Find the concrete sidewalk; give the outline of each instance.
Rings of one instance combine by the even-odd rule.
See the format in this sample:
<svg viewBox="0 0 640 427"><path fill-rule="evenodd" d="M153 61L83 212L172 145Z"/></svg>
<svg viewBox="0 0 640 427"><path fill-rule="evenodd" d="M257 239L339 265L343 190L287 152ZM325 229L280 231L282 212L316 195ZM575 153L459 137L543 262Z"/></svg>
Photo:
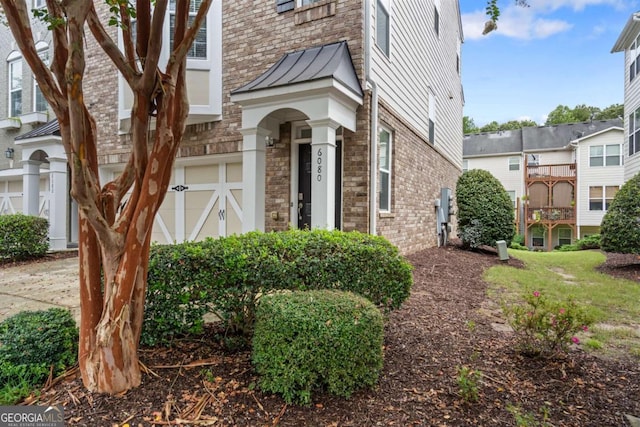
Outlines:
<svg viewBox="0 0 640 427"><path fill-rule="evenodd" d="M52 307L69 308L77 322L79 322L80 310L78 268L78 257L72 257L64 259L34 263L13 267L0 267L0 321L21 311L45 310Z"/></svg>

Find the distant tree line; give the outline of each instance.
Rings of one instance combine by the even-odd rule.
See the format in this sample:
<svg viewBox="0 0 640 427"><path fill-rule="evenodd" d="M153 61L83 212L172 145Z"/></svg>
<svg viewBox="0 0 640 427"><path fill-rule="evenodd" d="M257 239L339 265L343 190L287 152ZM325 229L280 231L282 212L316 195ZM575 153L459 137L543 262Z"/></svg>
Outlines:
<svg viewBox="0 0 640 427"><path fill-rule="evenodd" d="M585 122L591 120L599 120L614 119L619 117L623 117L624 106L621 104L614 104L603 109L596 107L581 104L571 108L565 105L558 105L554 110L550 112L544 125L553 125L567 123ZM464 115L463 120L463 132L467 134L471 133L492 132L507 130L513 130L531 126L539 126L539 124L532 120L512 120L501 124L496 121L493 121L481 127L477 127L474 122L473 118Z"/></svg>

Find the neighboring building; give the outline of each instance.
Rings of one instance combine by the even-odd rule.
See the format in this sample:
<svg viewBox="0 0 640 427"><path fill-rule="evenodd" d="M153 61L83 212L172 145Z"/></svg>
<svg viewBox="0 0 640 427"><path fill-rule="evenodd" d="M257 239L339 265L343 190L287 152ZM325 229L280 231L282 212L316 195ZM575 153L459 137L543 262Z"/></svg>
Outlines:
<svg viewBox="0 0 640 427"><path fill-rule="evenodd" d="M624 181L624 166L622 148L624 144L622 119L589 122L536 127L527 127L517 130L465 135L463 145L463 170L483 169L492 173L503 185L514 202L515 219L520 234L525 236L526 246L550 250L557 246L572 243L578 238L598 233L603 216L616 193Z"/></svg>
<svg viewBox="0 0 640 427"><path fill-rule="evenodd" d="M248 7L245 3L215 0L206 23L189 56L188 77L191 106L187 130L176 161L169 191L157 217L152 239L162 243L228 235L253 230L284 230L290 227L356 230L382 235L407 253L437 244L436 200L444 187L454 189L462 160L462 97L460 49L463 39L458 2L435 0L412 2L389 0L257 0ZM91 36L87 36L86 102L98 121L102 181L110 179L124 167L129 153L128 119L132 96ZM42 162L58 158L55 122L45 135L31 134L14 142L23 149L16 162L40 149ZM66 244L73 243L72 211L67 199L65 215ZM36 172L26 166L6 172L20 175L25 185ZM95 1L100 13L108 13L104 1ZM66 187L54 186L51 191L68 193ZM167 25L164 48L171 42ZM23 62L23 80L30 80ZM114 40L118 38L115 28L110 27ZM32 183L25 200L35 191ZM5 131L4 138L18 136ZM4 57L13 58L14 50Z"/></svg>
<svg viewBox="0 0 640 427"><path fill-rule="evenodd" d="M624 88L625 142L624 146L625 166L625 182L640 172L640 11L631 15L611 51L612 53L621 52L625 53Z"/></svg>

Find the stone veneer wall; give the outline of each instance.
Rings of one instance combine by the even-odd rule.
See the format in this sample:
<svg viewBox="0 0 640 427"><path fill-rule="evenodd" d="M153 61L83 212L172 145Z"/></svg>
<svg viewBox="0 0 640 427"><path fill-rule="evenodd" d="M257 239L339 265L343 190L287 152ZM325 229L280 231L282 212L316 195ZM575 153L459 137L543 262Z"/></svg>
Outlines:
<svg viewBox="0 0 640 427"><path fill-rule="evenodd" d="M454 192L460 170L409 126L385 104L381 101L379 112L381 125L389 128L393 132L392 149L392 204L391 212L378 214L377 227L378 233L400 248L402 253L410 253L437 245L436 216L434 200L440 197L440 187L450 187Z"/></svg>

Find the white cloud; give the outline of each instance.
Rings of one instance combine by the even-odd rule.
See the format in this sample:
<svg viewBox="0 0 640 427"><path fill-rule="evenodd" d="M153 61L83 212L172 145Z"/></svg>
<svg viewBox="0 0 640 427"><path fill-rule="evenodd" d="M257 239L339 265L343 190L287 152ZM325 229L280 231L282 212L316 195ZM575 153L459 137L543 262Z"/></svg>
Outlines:
<svg viewBox="0 0 640 427"><path fill-rule="evenodd" d="M533 9L544 12L554 11L561 8L570 8L576 11L580 11L589 6L604 5L612 6L618 9L623 9L628 6L629 0L528 0L532 10Z"/></svg>
<svg viewBox="0 0 640 427"><path fill-rule="evenodd" d="M609 6L619 10L625 10L635 7L637 0L528 0L529 7L516 6L513 2L503 2L498 23L498 29L487 36L482 35L485 23L488 19L483 8L471 13L463 14L462 18L465 38L469 40L479 39L484 37L500 35L524 40L543 39L569 30L574 26L565 20L551 18L549 15L561 9L568 9L578 12L590 6ZM605 28L595 28L591 36L598 36Z"/></svg>

